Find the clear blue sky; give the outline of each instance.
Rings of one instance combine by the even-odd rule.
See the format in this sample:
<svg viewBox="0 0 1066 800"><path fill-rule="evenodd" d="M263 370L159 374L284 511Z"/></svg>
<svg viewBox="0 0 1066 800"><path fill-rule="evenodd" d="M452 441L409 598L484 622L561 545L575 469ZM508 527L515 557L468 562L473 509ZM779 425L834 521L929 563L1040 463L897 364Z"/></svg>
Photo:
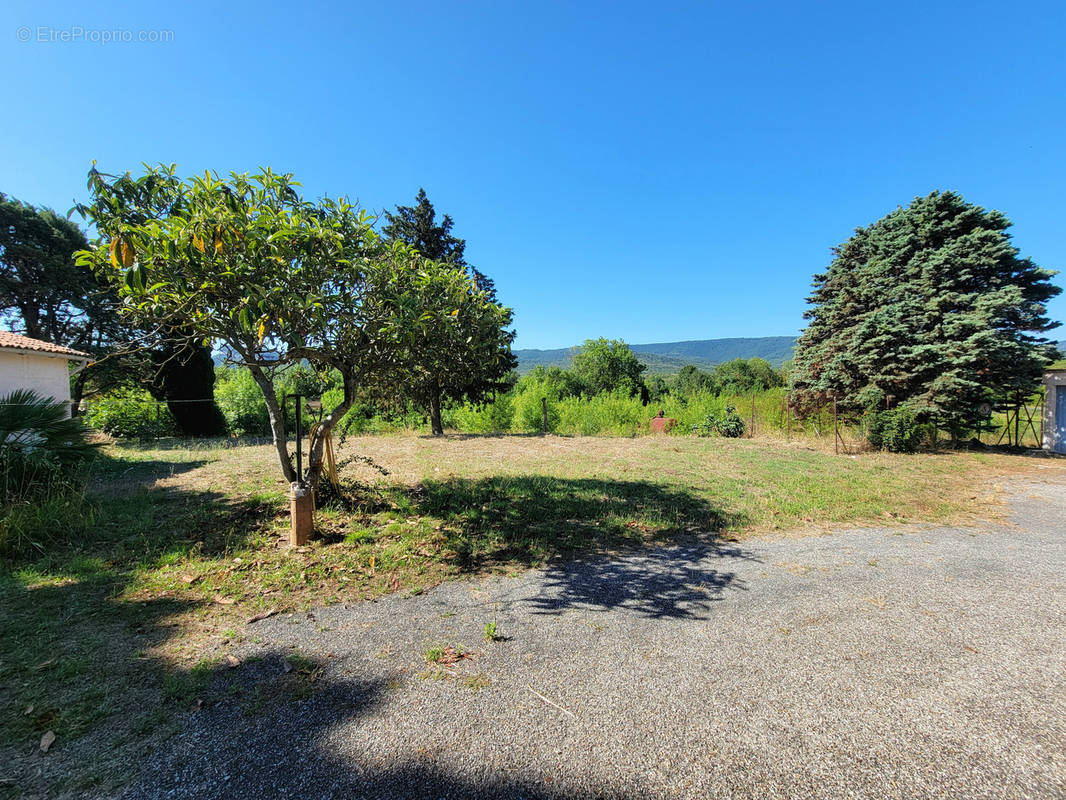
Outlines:
<svg viewBox="0 0 1066 800"><path fill-rule="evenodd" d="M935 188L958 190L970 201L1006 212L1022 252L1047 268L1066 268L1066 7L1060 2L730 3L293 3L278 11L263 3L90 4L7 1L0 13L0 97L0 192L64 211L85 194L85 174L93 158L105 172L136 170L141 162L177 162L183 172L252 170L261 165L295 173L309 197L345 194L376 210L411 201L420 185L468 241L468 259L496 280L501 299L516 308L517 347L562 347L600 334L640 342L797 333L811 279L852 230ZM152 43L36 41L39 35L59 37L79 27L85 31L172 31L172 41ZM1051 305L1052 317L1066 319L1066 299Z"/></svg>

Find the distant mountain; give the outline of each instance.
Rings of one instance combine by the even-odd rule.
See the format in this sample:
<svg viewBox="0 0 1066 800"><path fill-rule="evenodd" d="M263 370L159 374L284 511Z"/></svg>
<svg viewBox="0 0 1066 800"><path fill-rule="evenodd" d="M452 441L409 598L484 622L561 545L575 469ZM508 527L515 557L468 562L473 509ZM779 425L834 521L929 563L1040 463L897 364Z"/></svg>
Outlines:
<svg viewBox="0 0 1066 800"><path fill-rule="evenodd" d="M780 336L776 337L734 338L629 345L642 363L647 365L647 371L652 374L674 374L685 364L693 364L701 368L708 369L736 358L762 357L775 367L792 358L796 337ZM528 349L514 351L518 361L518 371L523 375L538 365L567 368L577 347L546 350Z"/></svg>

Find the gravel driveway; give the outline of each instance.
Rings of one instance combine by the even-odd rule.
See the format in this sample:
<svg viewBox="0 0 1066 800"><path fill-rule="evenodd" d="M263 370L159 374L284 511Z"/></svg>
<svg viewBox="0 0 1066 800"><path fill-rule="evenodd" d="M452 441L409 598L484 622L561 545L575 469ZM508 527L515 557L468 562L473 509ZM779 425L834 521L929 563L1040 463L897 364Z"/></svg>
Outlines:
<svg viewBox="0 0 1066 800"><path fill-rule="evenodd" d="M448 584L414 598L399 597L267 619L248 628L260 640L238 652L242 665L228 672L245 686L239 697L204 708L147 766L127 798L686 797L1053 798L1066 796L1066 497L1062 483L1015 483L1010 525L962 529L869 529L818 536L670 547L624 558L525 573L520 577ZM430 646L461 643L472 653L452 666L427 668L423 655ZM503 642L483 642L483 626L495 615Z"/></svg>

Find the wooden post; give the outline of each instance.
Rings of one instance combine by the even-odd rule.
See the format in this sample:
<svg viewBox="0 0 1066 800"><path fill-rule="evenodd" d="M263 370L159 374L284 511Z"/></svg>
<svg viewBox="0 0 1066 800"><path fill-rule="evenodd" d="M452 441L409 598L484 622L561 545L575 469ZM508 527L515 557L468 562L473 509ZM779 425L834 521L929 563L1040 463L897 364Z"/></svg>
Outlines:
<svg viewBox="0 0 1066 800"><path fill-rule="evenodd" d="M839 454L839 436L838 429L837 406L836 398L834 396L833 401L834 434L834 448L835 454Z"/></svg>
<svg viewBox="0 0 1066 800"><path fill-rule="evenodd" d="M293 546L303 546L308 542L313 528L313 500L311 488L304 482L295 482L291 484L290 504L291 526L289 540L289 544Z"/></svg>
<svg viewBox="0 0 1066 800"><path fill-rule="evenodd" d="M548 417L546 397L542 397L542 435L546 435L548 430Z"/></svg>

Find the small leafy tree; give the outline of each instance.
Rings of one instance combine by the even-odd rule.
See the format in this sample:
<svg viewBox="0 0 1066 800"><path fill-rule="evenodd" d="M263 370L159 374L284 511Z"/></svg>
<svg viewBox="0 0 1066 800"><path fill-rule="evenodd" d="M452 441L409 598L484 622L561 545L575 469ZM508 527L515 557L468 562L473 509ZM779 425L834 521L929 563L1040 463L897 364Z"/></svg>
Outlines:
<svg viewBox="0 0 1066 800"><path fill-rule="evenodd" d="M591 396L606 392L621 391L631 396L646 393L642 376L646 366L639 362L631 348L623 340L610 340L602 338L587 340L573 358L573 372L582 386L585 394Z"/></svg>
<svg viewBox="0 0 1066 800"><path fill-rule="evenodd" d="M421 187L414 206L398 206L395 213L384 212L388 222L383 228L384 235L391 241L406 243L426 258L455 267L456 271L442 294L434 298L435 311L426 310L436 321L421 327L406 349L402 369L395 371L384 385L388 394L399 392L427 410L433 435L442 435L441 404L443 398L477 403L507 388L504 379L518 364L510 351L515 335L510 329L513 317L511 309L498 304L493 281L465 261L465 241L452 235L453 220L446 214L438 224L435 209Z"/></svg>
<svg viewBox="0 0 1066 800"><path fill-rule="evenodd" d="M226 179L212 172L187 180L179 179L174 166L147 167L144 176L104 176L93 167L88 178L93 201L80 207L101 235L95 246L79 254L79 259L120 288L124 313L143 327L186 332L199 343L219 342L236 362L246 365L264 397L280 470L290 483L305 481L316 487L323 470L325 438L355 401L358 389L368 379L397 364L419 330L437 323L429 300L451 281L451 269L421 258L404 244L385 244L373 229L368 215L343 199L312 203L300 198L293 176L277 174L267 168L253 175L231 173ZM275 371L303 360L324 371L335 369L341 375L343 400L325 415L311 447L307 475L297 475L288 455L285 423L272 378Z"/></svg>

